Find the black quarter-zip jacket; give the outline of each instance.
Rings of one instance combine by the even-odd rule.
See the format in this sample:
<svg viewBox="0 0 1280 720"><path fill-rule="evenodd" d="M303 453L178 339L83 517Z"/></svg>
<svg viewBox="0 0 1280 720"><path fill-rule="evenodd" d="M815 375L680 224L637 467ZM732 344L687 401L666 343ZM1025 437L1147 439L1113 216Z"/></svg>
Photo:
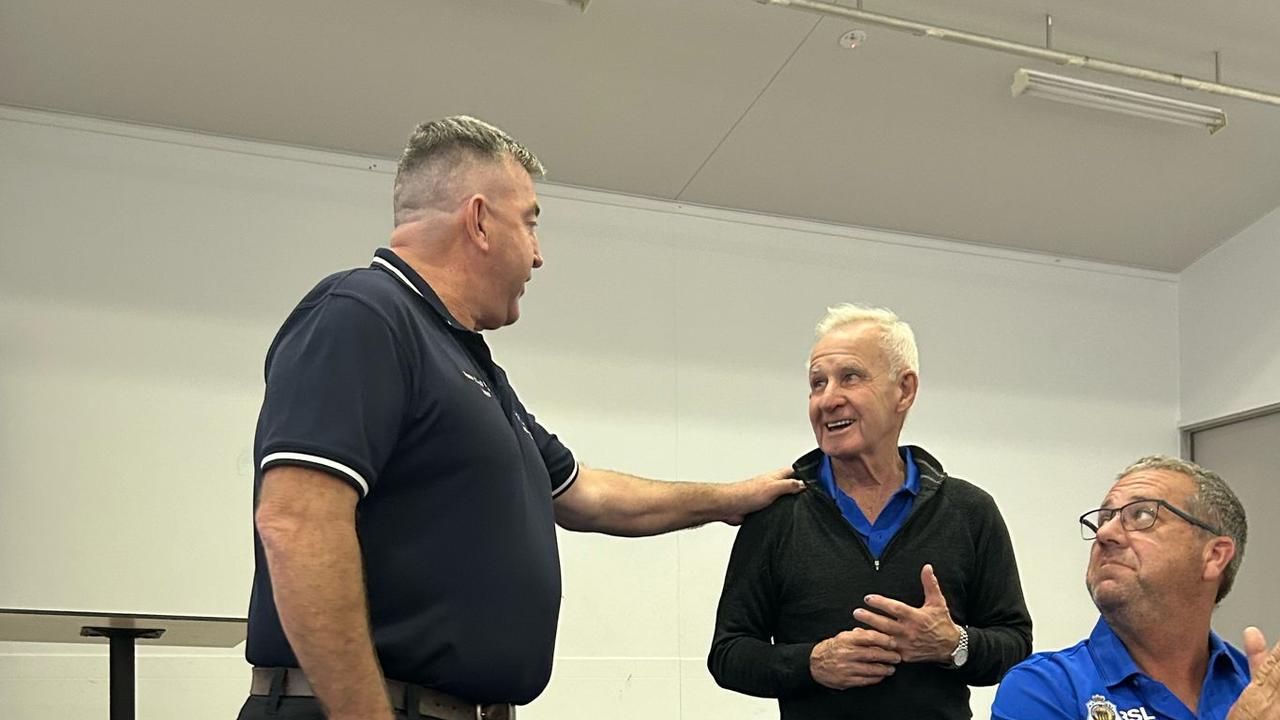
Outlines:
<svg viewBox="0 0 1280 720"><path fill-rule="evenodd" d="M720 686L754 696L778 698L782 720L925 719L971 718L968 685L992 685L1030 652L1032 623L1024 599L1008 530L991 495L970 483L945 474L940 463L922 448L910 447L920 472L920 490L904 523L876 562L862 539L843 517L834 501L817 482L821 452L816 449L795 462L795 471L809 485L803 493L782 497L771 506L748 517L738 532L727 570L707 665ZM809 658L815 644L840 632L863 626L851 614L873 592L918 607L925 601L920 576L923 564L932 563L954 622L968 628L970 658L960 669L933 663L903 663L885 680L867 687L836 691L819 685L810 675Z"/></svg>

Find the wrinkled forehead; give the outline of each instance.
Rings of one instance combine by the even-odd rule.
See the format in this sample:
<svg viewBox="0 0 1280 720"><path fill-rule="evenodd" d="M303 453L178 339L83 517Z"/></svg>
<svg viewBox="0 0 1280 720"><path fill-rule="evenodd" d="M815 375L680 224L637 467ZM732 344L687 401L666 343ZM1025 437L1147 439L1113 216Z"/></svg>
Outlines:
<svg viewBox="0 0 1280 720"><path fill-rule="evenodd" d="M843 360L856 360L865 364L870 363L878 364L884 361L884 351L881 343L883 330L880 326L870 322L858 322L833 329L817 341L811 349L809 360L810 369L816 364L826 364Z"/></svg>
<svg viewBox="0 0 1280 720"><path fill-rule="evenodd" d="M1136 470L1117 480L1104 498L1103 507L1116 507L1138 499L1162 499L1184 508L1187 502L1195 492L1195 485L1191 478L1180 472L1164 469Z"/></svg>

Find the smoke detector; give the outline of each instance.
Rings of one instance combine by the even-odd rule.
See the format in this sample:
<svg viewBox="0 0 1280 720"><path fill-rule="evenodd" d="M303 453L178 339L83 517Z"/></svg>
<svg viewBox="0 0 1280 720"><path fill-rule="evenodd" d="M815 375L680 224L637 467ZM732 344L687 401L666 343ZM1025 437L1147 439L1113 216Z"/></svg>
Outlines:
<svg viewBox="0 0 1280 720"><path fill-rule="evenodd" d="M865 43L868 38L866 31L855 29L847 32L840 36L838 42L841 47L848 49L856 49Z"/></svg>

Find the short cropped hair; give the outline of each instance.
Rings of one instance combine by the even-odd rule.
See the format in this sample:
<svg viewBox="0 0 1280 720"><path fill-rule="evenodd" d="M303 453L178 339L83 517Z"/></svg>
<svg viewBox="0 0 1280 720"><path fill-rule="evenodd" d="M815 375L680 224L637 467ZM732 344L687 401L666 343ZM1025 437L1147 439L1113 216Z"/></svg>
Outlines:
<svg viewBox="0 0 1280 720"><path fill-rule="evenodd" d="M1196 491L1187 509L1191 514L1218 528L1221 532L1235 540L1236 552L1224 572L1214 603L1219 602L1230 592L1243 559L1248 530L1246 514L1242 504L1236 495L1218 474L1189 461L1162 455L1152 455L1140 459L1127 467L1117 475L1117 480L1139 471L1148 470L1166 470L1180 473L1192 479L1196 487Z"/></svg>
<svg viewBox="0 0 1280 720"><path fill-rule="evenodd" d="M396 225L410 218L412 212L440 198L450 188L455 172L469 161L501 163L508 157L516 160L533 178L545 175L545 167L530 150L499 128L474 117L459 115L419 124L410 136L398 164L393 200Z"/></svg>
<svg viewBox="0 0 1280 720"><path fill-rule="evenodd" d="M849 325L866 322L882 328L881 340L882 347L890 361L890 369L896 376L908 370L919 374L918 352L913 332L909 325L890 310L846 303L828 307L825 317L820 320L815 329L817 339L821 339L831 332Z"/></svg>

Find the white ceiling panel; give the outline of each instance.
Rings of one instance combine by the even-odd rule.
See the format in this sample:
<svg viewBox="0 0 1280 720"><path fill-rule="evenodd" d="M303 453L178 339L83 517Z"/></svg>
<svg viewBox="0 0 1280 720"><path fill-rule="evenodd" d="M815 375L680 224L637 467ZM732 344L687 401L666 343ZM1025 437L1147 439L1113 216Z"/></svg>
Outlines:
<svg viewBox="0 0 1280 720"><path fill-rule="evenodd" d="M747 0L593 0L587 13L534 0L196 1L134 0L105 4L52 0L6 0L0 7L0 102L375 156L393 157L414 123L453 112L478 115L509 129L543 157L555 182L655 197L893 230L1176 271L1280 204L1280 108L1041 65L996 53L867 27L869 42L854 53L838 48L835 38L856 24ZM1207 3L1184 0L1054 0L1035 6L1016 0L866 0L867 10L1040 44L1045 11L1055 14L1055 47L1212 79L1212 49L1223 51L1223 81L1280 92L1280 2ZM1021 65L1224 107L1230 124L1218 134L1009 95L1012 71Z"/></svg>
<svg viewBox="0 0 1280 720"><path fill-rule="evenodd" d="M849 25L826 18L682 197L690 202L739 207L1177 271L1280 203L1280 141L1280 109L1236 101L1229 103L1230 126L1217 134L1030 98L1011 98L1009 87L1014 69L1023 66L1066 72L1058 68L992 52L885 31L873 31L865 46L850 53L835 42ZM1193 99L1193 94L1169 88L1167 95Z"/></svg>

